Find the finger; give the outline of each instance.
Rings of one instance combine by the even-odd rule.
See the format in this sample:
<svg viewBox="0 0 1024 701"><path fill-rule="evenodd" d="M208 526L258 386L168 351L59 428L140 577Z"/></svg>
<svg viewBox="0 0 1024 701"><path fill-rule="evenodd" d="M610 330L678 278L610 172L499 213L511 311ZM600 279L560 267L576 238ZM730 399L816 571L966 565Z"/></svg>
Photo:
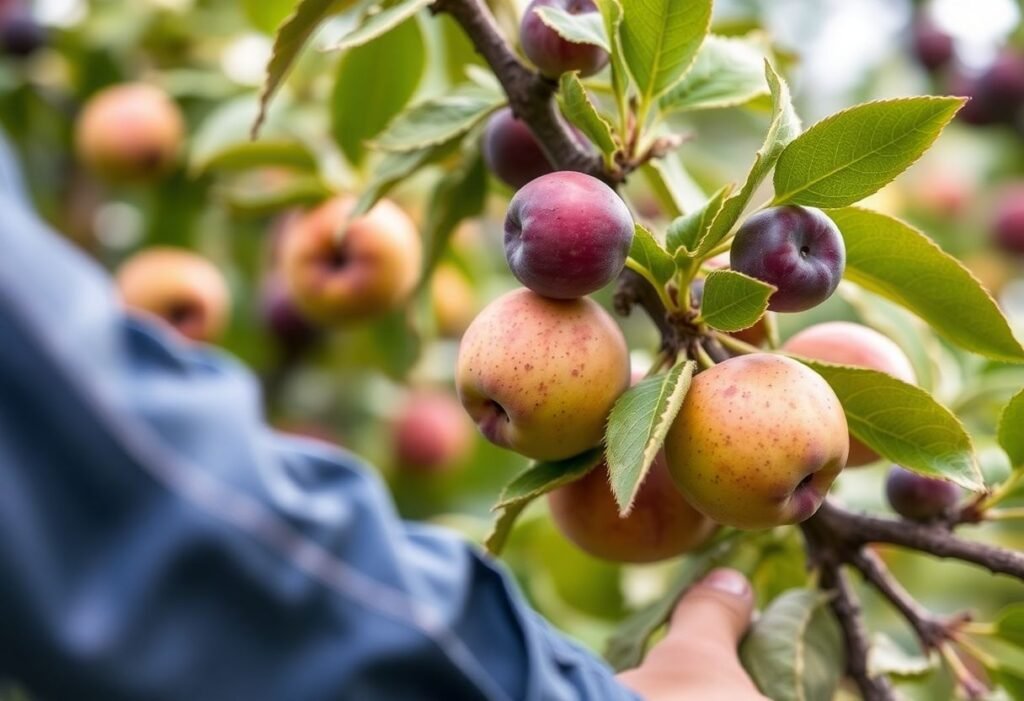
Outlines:
<svg viewBox="0 0 1024 701"><path fill-rule="evenodd" d="M698 642L703 645L714 645L735 649L750 623L753 610L753 595L751 587L744 575L734 569L715 569L702 580L690 588L675 607L667 637L677 642Z"/></svg>

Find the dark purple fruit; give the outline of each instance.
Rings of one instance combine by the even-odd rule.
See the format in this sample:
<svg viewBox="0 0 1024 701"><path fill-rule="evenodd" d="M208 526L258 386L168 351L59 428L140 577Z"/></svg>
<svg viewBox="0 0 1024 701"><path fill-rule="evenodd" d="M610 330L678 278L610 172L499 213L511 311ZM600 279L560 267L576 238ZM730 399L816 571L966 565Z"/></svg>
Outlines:
<svg viewBox="0 0 1024 701"><path fill-rule="evenodd" d="M518 189L538 177L555 171L551 165L529 127L515 116L510 108L503 108L490 117L483 138L483 156L490 170L500 179L514 189Z"/></svg>
<svg viewBox="0 0 1024 701"><path fill-rule="evenodd" d="M571 14L579 14L597 12L597 8L592 0L533 0L526 9L520 25L520 42L526 56L535 64L542 74L550 78L557 78L565 72L579 71L582 76L592 75L601 69L608 61L608 53L596 45L569 42L542 21L534 10L543 7L553 7Z"/></svg>
<svg viewBox="0 0 1024 701"><path fill-rule="evenodd" d="M828 298L838 286L845 268L845 247L841 234L833 221L818 209L798 206L782 206L761 211L748 218L737 232L730 252L730 268L778 287L770 299L768 309L781 312L798 312L813 308Z"/></svg>
<svg viewBox="0 0 1024 701"><path fill-rule="evenodd" d="M961 489L956 485L947 481L923 476L895 465L887 476L886 487L886 495L893 510L905 518L920 522L932 521L941 517L957 504L961 496Z"/></svg>

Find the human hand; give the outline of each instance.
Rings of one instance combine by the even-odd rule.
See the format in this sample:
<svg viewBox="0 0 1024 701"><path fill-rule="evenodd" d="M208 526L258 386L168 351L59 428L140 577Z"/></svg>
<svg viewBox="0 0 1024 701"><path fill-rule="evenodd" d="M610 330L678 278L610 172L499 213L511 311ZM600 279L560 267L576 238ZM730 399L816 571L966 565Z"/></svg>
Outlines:
<svg viewBox="0 0 1024 701"><path fill-rule="evenodd" d="M753 593L745 577L735 570L717 569L689 589L674 610L667 635L653 647L639 667L617 676L623 685L637 692L647 701L766 701L740 663L737 650L738 644L750 622L753 606Z"/></svg>

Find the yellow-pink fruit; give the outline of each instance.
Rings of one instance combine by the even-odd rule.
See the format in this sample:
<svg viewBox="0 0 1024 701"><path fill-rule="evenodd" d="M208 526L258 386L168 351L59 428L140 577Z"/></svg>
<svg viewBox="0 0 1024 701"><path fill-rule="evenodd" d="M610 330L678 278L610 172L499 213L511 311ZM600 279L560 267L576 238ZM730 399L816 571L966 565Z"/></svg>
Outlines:
<svg viewBox="0 0 1024 701"><path fill-rule="evenodd" d="M664 452L659 452L636 496L631 513L621 518L610 486L607 464L603 462L582 478L552 492L548 496L552 518L562 533L582 550L595 557L618 562L643 563L659 561L686 553L706 542L718 526L691 506L676 487L668 471Z"/></svg>
<svg viewBox="0 0 1024 701"><path fill-rule="evenodd" d="M520 288L495 300L479 314L462 338L456 369L456 382L461 402L486 438L492 442L538 460L557 460L574 456L598 445L603 437L606 419L614 403L629 384L630 367L628 350L621 331L610 316L591 299L552 300Z"/></svg>
<svg viewBox="0 0 1024 701"><path fill-rule="evenodd" d="M696 375L666 438L665 449L671 476L693 506L718 523L745 529L759 529L800 522L815 514L833 481L845 465L848 452L848 426L840 402L826 382L809 368L791 359L774 354L758 353L732 358Z"/></svg>
<svg viewBox="0 0 1024 701"><path fill-rule="evenodd" d="M228 321L230 302L229 288L222 274L210 261L188 250L168 247L154 247L140 251L125 261L117 271L116 283L125 307L157 316L168 323L184 336L196 341L209 342L219 337Z"/></svg>
<svg viewBox="0 0 1024 701"><path fill-rule="evenodd" d="M94 95L86 104L75 125L75 146L80 159L91 169L102 176L116 181L149 180L165 174L177 161L185 135L185 124L179 107L168 95L158 88L143 83L126 83L107 88Z"/></svg>
<svg viewBox="0 0 1024 701"><path fill-rule="evenodd" d="M402 406L394 421L393 432L396 459L400 467L423 472L440 472L455 466L466 457L472 445L472 429L457 400L449 394L423 391L413 394Z"/></svg>
<svg viewBox="0 0 1024 701"><path fill-rule="evenodd" d="M297 306L311 320L324 325L337 325L368 319L398 308L406 301L417 283L422 263L422 247L419 235L411 219L396 205L388 200L381 200L366 214L346 222L356 203L354 197L342 196L328 201L291 224L285 232L281 244L281 263L287 285Z"/></svg>
<svg viewBox="0 0 1024 701"><path fill-rule="evenodd" d="M916 383L916 374L907 356L895 342L878 332L863 325L847 322L828 322L809 327L790 338L783 346L783 350L794 355L837 364L866 368L885 373L910 384ZM860 466L877 461L880 456L851 435L847 465L851 467Z"/></svg>

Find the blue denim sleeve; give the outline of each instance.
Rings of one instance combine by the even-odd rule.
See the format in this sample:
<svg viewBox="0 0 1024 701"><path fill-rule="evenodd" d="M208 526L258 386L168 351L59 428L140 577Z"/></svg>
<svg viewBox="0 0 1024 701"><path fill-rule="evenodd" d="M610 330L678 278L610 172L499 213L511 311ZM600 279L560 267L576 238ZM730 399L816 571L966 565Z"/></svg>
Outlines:
<svg viewBox="0 0 1024 701"><path fill-rule="evenodd" d="M162 331L128 319L118 308L107 276L38 220L17 192L17 177L5 164L0 173L0 673L47 699L246 700L490 700L633 699L603 663L565 639L529 610L502 569L452 534L400 522L381 483L350 454L324 444L275 434L263 425L257 384L242 366L216 350L180 344Z"/></svg>

